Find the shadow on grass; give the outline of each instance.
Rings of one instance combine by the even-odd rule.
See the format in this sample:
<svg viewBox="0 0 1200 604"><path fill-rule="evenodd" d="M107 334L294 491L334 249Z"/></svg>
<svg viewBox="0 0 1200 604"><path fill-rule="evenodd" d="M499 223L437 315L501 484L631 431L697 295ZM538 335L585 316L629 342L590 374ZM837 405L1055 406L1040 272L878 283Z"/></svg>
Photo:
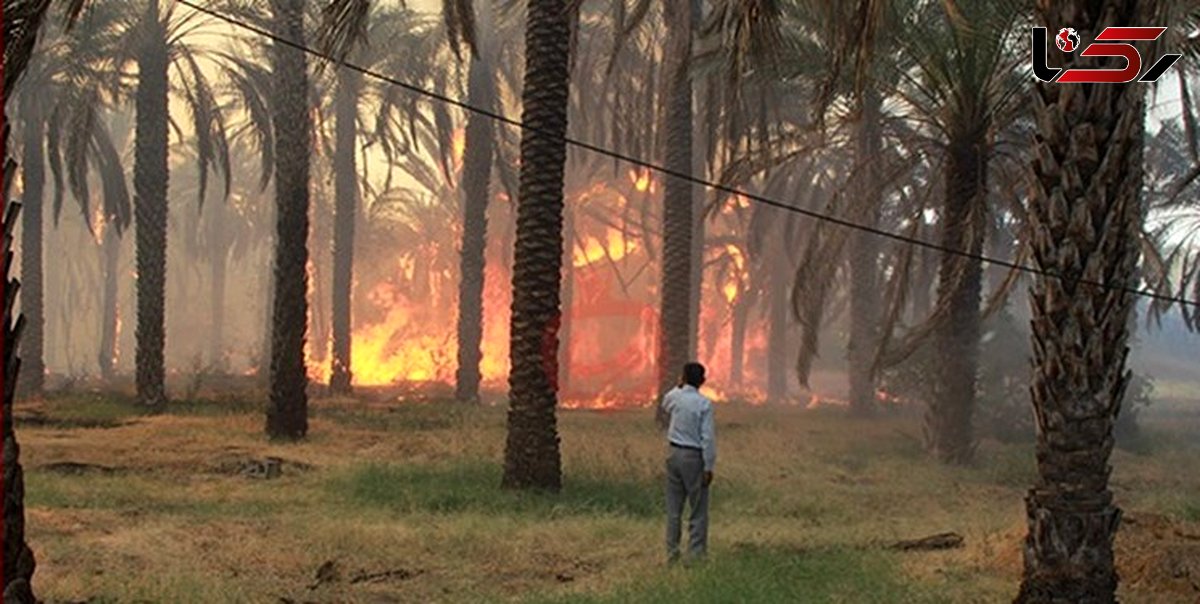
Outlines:
<svg viewBox="0 0 1200 604"><path fill-rule="evenodd" d="M566 476L561 493L504 490L500 488L501 469L497 463L479 460L428 466L410 466L371 464L352 468L348 473L331 478L328 486L335 496L350 504L407 513L420 512L442 514L469 512L500 515L527 515L541 518L586 515L610 515L653 518L661 513L660 490L658 484L585 476Z"/></svg>
<svg viewBox="0 0 1200 604"><path fill-rule="evenodd" d="M163 410L155 410L139 405L133 396L121 393L97 392L76 392L54 395L47 398L42 409L24 413L18 408L18 423L28 426L43 426L66 429L83 428L109 428L121 426L140 417L161 414L184 416L217 417L261 412L265 403L242 397L230 396L201 400L171 400Z"/></svg>
<svg viewBox="0 0 1200 604"><path fill-rule="evenodd" d="M914 602L931 601L898 577L888 556L884 553L842 549L816 549L810 550L744 545L727 552L715 552L707 562L697 566L665 569L644 579L607 593L542 596L527 600L537 604L566 603L685 602L691 603L764 602Z"/></svg>
<svg viewBox="0 0 1200 604"><path fill-rule="evenodd" d="M463 425L469 413L478 413L477 409L450 401L431 401L433 402L406 403L383 407L370 407L350 406L315 410L315 416L326 418L346 427L360 429L378 431L406 431L415 432L453 429Z"/></svg>
<svg viewBox="0 0 1200 604"><path fill-rule="evenodd" d="M285 509L284 502L269 498L257 499L220 500L199 498L183 489L166 487L154 479L131 473L99 473L64 475L32 467L26 474L26 505L33 508L118 511L127 514L163 515L193 517L199 520L270 517Z"/></svg>

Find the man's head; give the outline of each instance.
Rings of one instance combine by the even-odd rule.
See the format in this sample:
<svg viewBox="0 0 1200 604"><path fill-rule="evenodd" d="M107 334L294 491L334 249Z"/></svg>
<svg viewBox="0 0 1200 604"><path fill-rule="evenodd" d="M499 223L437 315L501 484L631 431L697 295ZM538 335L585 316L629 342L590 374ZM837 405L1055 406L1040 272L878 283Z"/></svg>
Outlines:
<svg viewBox="0 0 1200 604"><path fill-rule="evenodd" d="M705 368L702 364L695 362L689 362L684 365L682 373L682 379L684 384L698 388L705 383Z"/></svg>

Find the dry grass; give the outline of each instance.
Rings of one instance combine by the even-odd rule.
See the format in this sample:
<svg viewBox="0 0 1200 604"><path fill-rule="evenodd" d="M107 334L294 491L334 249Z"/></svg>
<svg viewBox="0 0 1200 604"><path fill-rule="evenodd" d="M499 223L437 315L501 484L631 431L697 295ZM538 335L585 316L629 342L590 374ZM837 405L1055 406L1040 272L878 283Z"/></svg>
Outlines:
<svg viewBox="0 0 1200 604"><path fill-rule="evenodd" d="M266 443L257 403L233 400L189 405L165 416L139 417L123 402L92 396L57 399L18 411L28 419L19 427L27 473L30 537L39 561L35 587L46 601L134 602L659 601L881 601L986 602L1011 600L1020 574L1019 542L1023 535L1022 496L1033 474L1031 447L983 442L976 468L944 468L926 459L919 444L916 419L892 416L864 424L827 412L724 406L719 411L720 463L714 493L712 559L701 569L664 569L659 514L663 449L647 412L562 412L560 418L567 486L561 495L506 493L498 489L504 410L436 404L396 404L323 401L316 403L309 441L291 446ZM1200 596L1200 500L1200 444L1164 427L1154 427L1148 454L1116 454L1115 491L1135 520L1121 534L1124 602L1188 601ZM948 530L964 534L966 547L943 553L890 553L880 545ZM282 457L283 477L257 481L238 472L243 460Z"/></svg>

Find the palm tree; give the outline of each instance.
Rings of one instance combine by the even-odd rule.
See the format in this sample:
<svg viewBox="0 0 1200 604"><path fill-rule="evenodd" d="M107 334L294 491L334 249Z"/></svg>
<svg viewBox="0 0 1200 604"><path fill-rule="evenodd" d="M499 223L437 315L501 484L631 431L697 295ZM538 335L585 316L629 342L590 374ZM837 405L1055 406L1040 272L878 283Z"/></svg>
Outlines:
<svg viewBox="0 0 1200 604"><path fill-rule="evenodd" d="M479 396L481 349L483 329L483 296L488 203L495 142L492 118L473 112L469 117L466 129L462 179L463 211L457 337L458 348L455 397L461 401L477 401ZM481 5L481 26L475 54L471 58L468 76L468 104L489 111L495 110L497 93L494 72L494 40L490 29L494 23L490 3L485 0Z"/></svg>
<svg viewBox="0 0 1200 604"><path fill-rule="evenodd" d="M1037 480L1026 497L1028 532L1024 545L1024 574L1017 602L1114 602L1118 578L1114 568L1113 543L1121 516L1108 485L1114 424L1129 377L1125 365L1134 297L1120 288L1134 285L1140 232L1145 89L1137 86L1037 84L1032 100L1039 127L1036 137L1030 217L1035 234L1032 245L1035 266L1050 275L1038 277L1031 288L1033 363L1031 393L1037 426ZM1100 4L1076 0L1038 4L1036 17L1039 23L1070 23L1087 40L1108 26L1157 21L1153 1L1109 0ZM1077 64L1075 54L1053 53L1067 68Z"/></svg>
<svg viewBox="0 0 1200 604"><path fill-rule="evenodd" d="M920 33L906 38L906 53L917 67L911 75L901 75L903 95L917 121L935 130L936 147L944 156L945 190L938 218L942 247L967 252L975 257L943 253L938 278L938 309L930 323L936 359L937 373L926 419L927 444L937 458L948 463L967 463L975 452L972 422L978 377L983 262L977 258L985 248L989 173L997 130L1017 121L1019 92L1025 83L1013 53L1006 51L1014 38L1013 18L1020 11L1015 3L960 1L917 18Z"/></svg>
<svg viewBox="0 0 1200 604"><path fill-rule="evenodd" d="M2 580L0 595L4 601L19 604L36 603L31 584L36 564L32 552L25 541L24 486L19 447L13 427L12 412L20 363L15 349L21 335L23 319L14 316L18 283L10 278L13 232L17 219L18 206L9 204L9 188L16 167L8 155L9 122L7 112L11 95L25 72L48 8L46 4L5 0L3 6L4 23L3 38L3 104L0 108L0 155L3 159L3 213L0 222L0 286L3 290L3 311L0 315L0 337L3 365L0 386L3 407L0 411L0 429L4 454L3 473L3 539L0 543L3 550Z"/></svg>
<svg viewBox="0 0 1200 604"><path fill-rule="evenodd" d="M401 115L407 108L390 83L367 86L359 70L342 67L336 70L336 85L334 102L335 122L333 148L335 200L333 263L331 393L346 395L351 393L352 371L351 358L352 294L355 230L360 201L360 176L356 166L357 154L361 152L360 136L381 150L390 170L411 147L411 129L403 127L408 121ZM365 31L354 40L389 40L389 46L358 45L348 59L358 67L385 73L410 83L423 83L429 80L437 59L433 31L417 14L405 9L370 12ZM368 111L376 120L369 127L363 115ZM392 51L396 47L408 48L410 53L400 54Z"/></svg>
<svg viewBox="0 0 1200 604"><path fill-rule="evenodd" d="M517 227L512 283L510 396L504 470L502 485L509 488L541 488L555 490L561 489L561 465L555 411L557 404L558 331L561 319L560 298L562 253L563 192L570 68L569 43L574 13L563 0L527 0L526 65L524 78L522 120L529 128L522 132Z"/></svg>
<svg viewBox="0 0 1200 604"><path fill-rule="evenodd" d="M335 215L333 257L333 291L332 308L333 354L330 388L331 394L348 395L351 391L351 293L353 278L354 234L359 192L356 172L358 99L362 82L362 75L350 69L338 69L335 102L337 151L334 157L335 201Z"/></svg>
<svg viewBox="0 0 1200 604"><path fill-rule="evenodd" d="M308 104L309 90L306 55L301 51L277 42L272 45L272 60L274 69L272 115L275 145L276 245L274 268L274 301L272 319L270 382L270 404L266 419L266 432L273 439L301 439L307 434L307 376L304 357L304 345L307 328L307 240L309 228L309 169L312 134ZM271 0L274 33L283 39L303 46L305 38L304 21L305 0Z"/></svg>
<svg viewBox="0 0 1200 604"><path fill-rule="evenodd" d="M168 162L171 80L172 67L177 81L183 84L175 90L192 113L199 178L199 201L203 202L209 170L214 168L223 175L225 196L229 190L228 150L223 120L214 100L213 88L197 61L207 52L186 40L199 16L195 12L176 19L175 5L163 10L159 0L150 0L136 25L122 59L135 56L138 67L135 101L137 118L135 130L134 188L137 282L136 376L138 403L153 409L161 409L166 403L164 354L165 350L165 302L169 167Z"/></svg>
<svg viewBox="0 0 1200 604"><path fill-rule="evenodd" d="M94 164L101 169L106 192L126 194L122 171L107 130L98 116L104 104L120 94L120 75L105 60L113 50L113 36L120 14L117 10L104 10L71 32L57 32L29 63L21 91L17 94L18 122L22 132L23 223L22 228L22 312L27 322L22 351L26 371L23 375L22 392L36 396L42 392L45 375L43 355L45 322L43 298L43 273L42 252L44 231L46 171L48 161L53 176L54 194L53 210L56 223L62 204L64 167L69 176L69 185L89 222L88 196L86 190L88 166ZM128 217L128 202L107 195L105 210L120 231Z"/></svg>
<svg viewBox="0 0 1200 604"><path fill-rule="evenodd" d="M166 405L164 356L165 352L165 288L168 167L169 75L170 52L166 25L163 21L158 0L149 0L141 27L141 48L137 56L138 80L135 102L136 114L134 185L137 276L136 379L138 403L153 408L160 408Z"/></svg>
<svg viewBox="0 0 1200 604"><path fill-rule="evenodd" d="M664 189L663 244L660 293L658 375L659 395L664 394L676 384L680 368L688 361L692 337L693 265L694 203L692 182L676 176L667 176ZM665 167L674 173L691 174L693 166L692 139L693 116L692 55L695 2L666 1L662 3L666 37L663 50L664 89L662 99ZM656 418L660 427L665 428L666 418L661 406L656 405Z"/></svg>

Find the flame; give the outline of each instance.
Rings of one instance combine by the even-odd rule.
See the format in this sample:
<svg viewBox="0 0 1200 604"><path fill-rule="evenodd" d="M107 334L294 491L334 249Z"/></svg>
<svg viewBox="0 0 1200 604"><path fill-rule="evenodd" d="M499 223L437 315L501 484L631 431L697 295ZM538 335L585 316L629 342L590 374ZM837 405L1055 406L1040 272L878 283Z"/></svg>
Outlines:
<svg viewBox="0 0 1200 604"><path fill-rule="evenodd" d="M465 128L458 128L452 133L451 146L452 156L455 168L461 168L465 154L466 146L466 133Z"/></svg>
<svg viewBox="0 0 1200 604"><path fill-rule="evenodd" d="M589 237L580 243L573 255L573 263L576 268L587 266L608 257L614 262L620 260L638 249L636 242L630 241L619 230L609 228L605 235L606 241L602 242L595 238Z"/></svg>
<svg viewBox="0 0 1200 604"><path fill-rule="evenodd" d="M655 192L654 182L652 181L649 169L631 169L629 172L630 181L636 190L641 193L650 192Z"/></svg>
<svg viewBox="0 0 1200 604"><path fill-rule="evenodd" d="M621 225L594 218L592 212L576 212L574 226L576 236L571 255L571 306L562 310L559 405L568 409L610 409L653 406L657 397L658 272L644 268L655 259L637 237L637 223ZM452 269L432 269L425 259L451 252L438 246L455 246L457 225L448 225L445 236L403 244L403 250L390 251L389 264L356 274L355 305L351 366L353 381L358 386L446 386L454 383L457 363L457 278ZM749 281L749 262L739 245L715 250L730 257L723 279L707 274L703 286L697 358L709 367L709 383L703 392L714 401L764 402L767 333L761 313L750 312L745 325L742 383L732 383L733 305ZM481 373L485 388L504 391L507 381L511 292L510 253L499 238L489 245L485 270ZM596 208L595 215L617 216L630 202L623 192L653 193L656 185L649 170L629 170L629 183L591 182L568 186L567 197L574 206ZM331 358L318 363L312 349L307 356L310 378L328 383ZM460 157L465 132L457 129L453 140L455 156ZM515 203L494 203L488 212L512 213ZM508 202L503 192L496 192L495 199ZM713 238L732 235L711 230ZM497 216L494 224L503 224L506 217Z"/></svg>

